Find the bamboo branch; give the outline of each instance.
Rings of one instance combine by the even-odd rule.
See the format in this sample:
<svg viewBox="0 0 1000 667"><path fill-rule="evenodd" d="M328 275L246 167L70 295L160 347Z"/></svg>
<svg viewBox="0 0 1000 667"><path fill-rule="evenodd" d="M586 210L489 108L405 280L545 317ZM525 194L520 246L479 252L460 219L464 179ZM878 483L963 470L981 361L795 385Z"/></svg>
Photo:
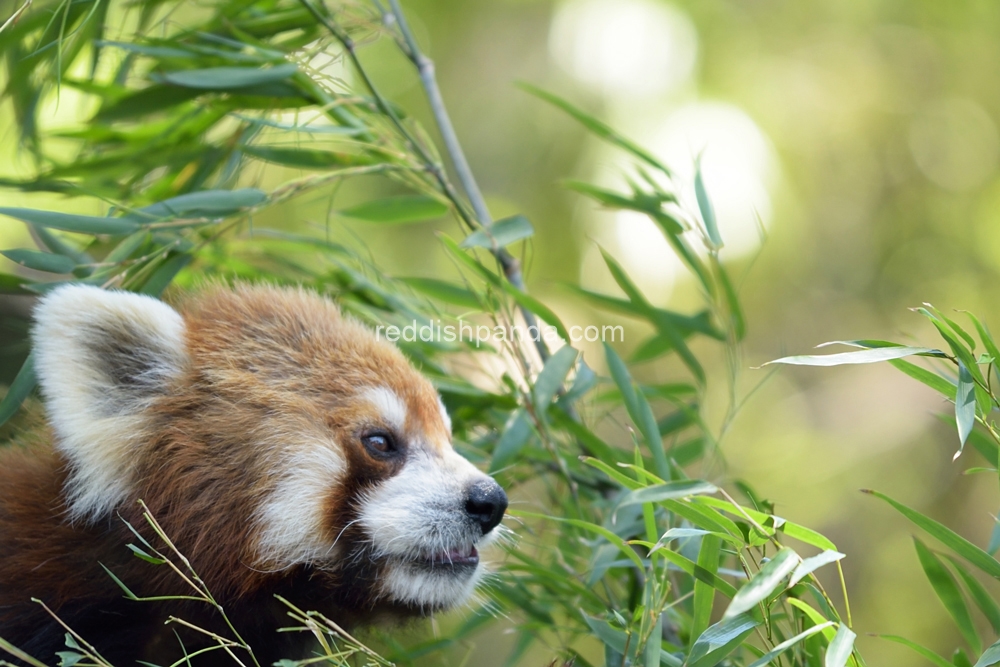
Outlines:
<svg viewBox="0 0 1000 667"><path fill-rule="evenodd" d="M400 47L416 68L447 152L473 209L478 225L489 233L493 220L453 127L437 82L434 63L419 48L406 20L398 0L389 0L391 11L387 12L378 5L383 12L383 20L389 25L396 24L403 39ZM511 285L522 292L526 290L520 261L509 253L505 248L494 245L491 251ZM547 345L541 336L534 343L543 365L550 355ZM520 311L528 327L537 326L535 314L522 306Z"/></svg>

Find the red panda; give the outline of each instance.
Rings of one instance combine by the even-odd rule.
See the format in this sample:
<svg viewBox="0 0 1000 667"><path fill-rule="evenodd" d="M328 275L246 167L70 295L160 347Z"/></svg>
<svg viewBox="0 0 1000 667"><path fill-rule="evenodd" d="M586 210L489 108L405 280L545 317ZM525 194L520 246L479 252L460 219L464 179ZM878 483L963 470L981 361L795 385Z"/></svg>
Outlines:
<svg viewBox="0 0 1000 667"><path fill-rule="evenodd" d="M141 598L187 593L175 574L134 557L125 545L137 541L128 528L145 529L140 498L201 577L262 664L307 654L302 633L276 632L290 623L276 594L304 609L319 610L345 627L416 616L461 604L484 574L478 550L495 536L508 504L502 488L452 449L449 417L435 389L392 344L379 341L362 325L342 315L333 303L306 290L265 287L212 288L178 311L154 298L84 286L64 286L45 296L36 309L33 339L35 362L48 418L48 432L34 445L0 450L0 637L46 662L64 647L64 632L32 598L40 599L117 667L139 660L164 665L212 643L202 635L166 621L172 614L219 633L226 630L215 610L196 602L137 602L126 599L102 565ZM195 665L235 664L223 651L207 651L190 660Z"/></svg>

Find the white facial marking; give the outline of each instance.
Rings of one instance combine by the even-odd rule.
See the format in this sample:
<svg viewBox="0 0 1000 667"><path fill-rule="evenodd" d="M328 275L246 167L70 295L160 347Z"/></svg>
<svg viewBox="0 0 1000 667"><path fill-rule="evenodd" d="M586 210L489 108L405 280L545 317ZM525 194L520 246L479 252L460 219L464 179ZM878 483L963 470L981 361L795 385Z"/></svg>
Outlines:
<svg viewBox="0 0 1000 667"><path fill-rule="evenodd" d="M72 284L55 290L42 299L36 310L33 336L35 363L50 420L57 434L56 447L69 460L71 471L66 490L70 517L77 520L97 520L125 499L134 474L135 448L147 436L143 429L149 420L143 413L160 389L181 372L188 358L184 345L184 324L179 314L162 302L146 296ZM124 382L115 383L115 373L138 371Z"/></svg>
<svg viewBox="0 0 1000 667"><path fill-rule="evenodd" d="M383 386L366 389L363 396L374 405L382 418L399 432L404 432L406 423L407 411L405 404L393 390Z"/></svg>
<svg viewBox="0 0 1000 667"><path fill-rule="evenodd" d="M400 473L382 483L362 499L359 520L372 544L375 556L388 560L387 572L382 582L382 593L392 600L418 606L441 607L460 603L472 593L484 569L481 563L465 572L449 568L429 569L419 563L450 552L470 553L473 548L484 543L479 527L469 519L465 507L469 486L487 477L449 447L440 455L414 450Z"/></svg>
<svg viewBox="0 0 1000 667"><path fill-rule="evenodd" d="M340 484L347 467L337 444L315 441L303 443L300 450L270 464L273 469L283 471L271 495L258 512L257 517L261 529L258 545L258 555L262 566L279 569L295 565L328 561L340 551L335 539L332 543L324 530L324 518L325 503L331 489Z"/></svg>

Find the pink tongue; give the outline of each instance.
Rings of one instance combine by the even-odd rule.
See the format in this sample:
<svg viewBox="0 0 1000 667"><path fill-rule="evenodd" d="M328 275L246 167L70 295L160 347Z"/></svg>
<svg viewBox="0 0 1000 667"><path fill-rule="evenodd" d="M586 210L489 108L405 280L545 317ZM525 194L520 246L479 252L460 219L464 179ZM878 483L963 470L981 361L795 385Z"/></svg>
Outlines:
<svg viewBox="0 0 1000 667"><path fill-rule="evenodd" d="M464 554L460 551L456 549L441 553L435 556L434 560L446 563L464 561L478 556L478 551L473 547L468 554Z"/></svg>

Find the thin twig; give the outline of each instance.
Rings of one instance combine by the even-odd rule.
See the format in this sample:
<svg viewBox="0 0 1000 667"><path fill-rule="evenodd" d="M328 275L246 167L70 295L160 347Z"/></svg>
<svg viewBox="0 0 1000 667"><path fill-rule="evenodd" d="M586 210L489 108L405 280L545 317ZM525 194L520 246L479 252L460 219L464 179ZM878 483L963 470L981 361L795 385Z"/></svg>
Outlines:
<svg viewBox="0 0 1000 667"><path fill-rule="evenodd" d="M416 68L448 155L475 214L476 221L488 234L493 221L478 184L466 158L451 121L437 82L434 63L419 48L406 20L398 0L389 0L392 11L383 15L386 22L397 26L403 38L404 52ZM514 288L526 293L521 263L504 248L495 244L490 250L499 264L506 278ZM534 343L543 364L551 356L545 341L539 337ZM523 307L519 307L528 328L538 325L534 313Z"/></svg>

